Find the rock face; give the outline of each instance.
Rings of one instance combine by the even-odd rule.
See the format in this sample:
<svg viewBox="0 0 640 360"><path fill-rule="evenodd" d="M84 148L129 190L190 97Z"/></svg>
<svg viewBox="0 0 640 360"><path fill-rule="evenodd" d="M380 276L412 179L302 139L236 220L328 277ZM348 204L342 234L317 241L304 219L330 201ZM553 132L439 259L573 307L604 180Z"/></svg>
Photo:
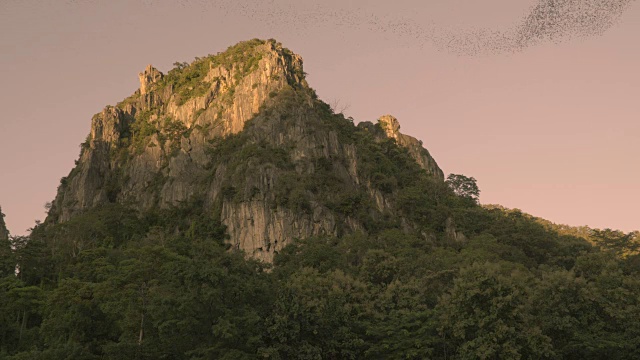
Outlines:
<svg viewBox="0 0 640 360"><path fill-rule="evenodd" d="M366 215L375 218L394 211L392 198L375 187L360 171L357 145L344 133L358 130L344 118L335 120L327 105L320 101L306 83L301 58L274 41L251 40L231 47L225 52L197 59L193 64L180 64L165 75L149 65L139 76L140 89L116 106L108 106L92 118L91 132L84 144L77 165L61 183L46 223L64 222L82 211L109 202L128 204L142 211L195 203L218 218L226 226L232 245L263 261L271 262L275 253L293 239L361 231L363 226L345 204L352 200L349 194L363 193L375 204L376 212ZM443 179L442 171L416 139L399 133L396 119L382 117L379 126L387 130L389 123L393 131L384 133L407 149L421 167L438 179Z"/></svg>

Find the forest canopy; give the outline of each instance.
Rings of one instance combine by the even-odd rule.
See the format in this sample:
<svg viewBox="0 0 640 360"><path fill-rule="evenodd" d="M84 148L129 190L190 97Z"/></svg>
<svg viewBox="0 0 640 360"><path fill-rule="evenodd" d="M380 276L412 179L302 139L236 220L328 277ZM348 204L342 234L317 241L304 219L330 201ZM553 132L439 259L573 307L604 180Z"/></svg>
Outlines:
<svg viewBox="0 0 640 360"><path fill-rule="evenodd" d="M637 233L626 234L610 230L594 230L586 237L513 210L454 201L449 209L469 240L460 246L441 239L428 240L391 228L367 235L359 233L338 237L317 237L294 242L278 254L272 266L249 259L242 252L228 249L222 224L198 211L198 203L143 214L116 203L90 210L66 223L50 226L37 225L29 238L12 236L5 247L0 285L0 359L332 359L559 358L568 359L637 358L640 338L640 262ZM11 264L18 264L17 276Z"/></svg>

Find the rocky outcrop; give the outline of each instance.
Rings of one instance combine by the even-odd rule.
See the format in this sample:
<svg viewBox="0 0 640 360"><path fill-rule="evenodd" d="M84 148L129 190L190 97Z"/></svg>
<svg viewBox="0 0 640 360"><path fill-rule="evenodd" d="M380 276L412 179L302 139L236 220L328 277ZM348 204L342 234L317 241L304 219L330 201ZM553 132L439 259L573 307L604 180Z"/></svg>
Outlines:
<svg viewBox="0 0 640 360"><path fill-rule="evenodd" d="M140 87L140 95L144 95L148 93L152 85L163 79L163 75L160 71L155 68L150 64L149 64L142 73L139 73Z"/></svg>
<svg viewBox="0 0 640 360"><path fill-rule="evenodd" d="M392 139L400 146L405 148L411 156L427 173L440 180L444 180L444 174L437 164L435 160L423 146L422 141L411 136L400 133L400 123L396 118L390 115L384 115L378 119L378 123L374 125L373 123L367 121L359 123L358 127L367 131L373 135L379 142L388 139Z"/></svg>
<svg viewBox="0 0 640 360"><path fill-rule="evenodd" d="M190 65L180 64L165 75L150 65L139 75L140 89L116 106L108 106L92 119L91 133L84 144L77 165L61 183L46 222L57 223L66 221L78 213L107 202L117 202L130 205L142 211L180 205L197 198L204 210L216 215L226 227L233 247L245 250L251 256L269 262L280 249L295 238L339 234L364 230L363 224L350 210L352 205L370 201L374 208L365 215L374 219L394 211L393 200L374 186L360 173L357 147L335 120L354 128L346 119L328 120L335 117L308 86L304 76L302 59L274 41L251 40L229 48L226 52L197 59ZM423 168L438 178L444 177L435 162L416 139L399 133L399 126L392 125L393 130L382 137L393 137L399 145L404 146ZM381 120L381 126L386 129L389 120Z"/></svg>
<svg viewBox="0 0 640 360"><path fill-rule="evenodd" d="M384 115L379 118L378 122L381 128L384 132L387 138L392 138L401 146L407 149L409 153L422 168L435 177L444 180L444 173L438 166L435 160L423 146L422 142L411 136L400 133L400 123L396 118L390 115Z"/></svg>
<svg viewBox="0 0 640 360"><path fill-rule="evenodd" d="M459 248L461 248L466 244L468 240L466 236L462 232L457 230L454 222L452 217L448 217L445 223L445 234L447 239L449 243Z"/></svg>

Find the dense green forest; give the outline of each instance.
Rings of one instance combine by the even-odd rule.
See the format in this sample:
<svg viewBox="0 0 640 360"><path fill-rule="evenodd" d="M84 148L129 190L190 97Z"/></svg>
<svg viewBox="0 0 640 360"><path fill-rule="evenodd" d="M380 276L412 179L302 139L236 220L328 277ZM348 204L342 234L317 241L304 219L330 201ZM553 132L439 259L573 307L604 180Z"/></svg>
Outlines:
<svg viewBox="0 0 640 360"><path fill-rule="evenodd" d="M377 229L369 233L301 240L285 248L270 266L247 258L240 252L227 249L224 229L214 216L203 214L197 200L175 208L139 213L119 204L109 204L86 212L61 225L36 225L29 237L11 237L0 244L0 359L363 359L614 359L640 358L640 262L636 234L558 227L517 211L477 205L472 192L460 197L446 182L423 180L425 194L443 193L438 211L451 214L468 239L464 244L447 242L442 232L428 240L394 228ZM418 201L423 192L413 192L415 199L411 203L416 214L429 214L433 209L429 201Z"/></svg>

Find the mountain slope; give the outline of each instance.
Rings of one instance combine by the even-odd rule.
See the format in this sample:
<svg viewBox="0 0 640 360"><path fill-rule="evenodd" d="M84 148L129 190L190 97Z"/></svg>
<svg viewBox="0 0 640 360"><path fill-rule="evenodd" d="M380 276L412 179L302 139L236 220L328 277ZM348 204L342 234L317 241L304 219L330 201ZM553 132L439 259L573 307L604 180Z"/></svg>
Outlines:
<svg viewBox="0 0 640 360"><path fill-rule="evenodd" d="M149 65L140 75L141 89L115 107L109 106L93 117L90 135L85 142L76 168L63 180L46 223L63 222L88 209L107 203L126 204L142 211L173 206L194 201L227 227L231 244L262 260L272 261L273 254L293 239L325 234L338 235L347 232L371 230L369 224L399 212L391 196L397 184L385 182L388 174L369 168L365 158L368 146L392 140L405 149L425 172L442 182L444 176L435 161L416 139L399 133L399 124L394 117L383 116L377 126L367 122L357 128L341 115L335 115L315 94L305 81L301 58L274 41L251 40L231 47L223 53L198 59L191 64L179 64L166 75Z"/></svg>

